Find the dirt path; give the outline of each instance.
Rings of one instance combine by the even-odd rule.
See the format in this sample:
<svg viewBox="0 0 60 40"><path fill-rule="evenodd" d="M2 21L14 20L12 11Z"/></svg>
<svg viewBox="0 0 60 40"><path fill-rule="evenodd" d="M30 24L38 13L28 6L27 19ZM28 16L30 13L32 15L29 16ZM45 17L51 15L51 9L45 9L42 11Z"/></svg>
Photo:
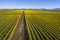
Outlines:
<svg viewBox="0 0 60 40"><path fill-rule="evenodd" d="M23 12L18 23L17 28L16 28L12 37L11 40L28 40L28 36L27 32L26 23L24 12Z"/></svg>

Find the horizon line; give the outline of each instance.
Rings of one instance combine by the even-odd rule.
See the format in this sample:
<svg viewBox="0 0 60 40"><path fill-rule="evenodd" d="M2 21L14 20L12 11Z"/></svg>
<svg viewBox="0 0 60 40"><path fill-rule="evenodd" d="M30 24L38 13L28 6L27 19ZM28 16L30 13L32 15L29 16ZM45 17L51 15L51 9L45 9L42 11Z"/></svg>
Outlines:
<svg viewBox="0 0 60 40"><path fill-rule="evenodd" d="M0 8L1 9L60 9L60 8Z"/></svg>

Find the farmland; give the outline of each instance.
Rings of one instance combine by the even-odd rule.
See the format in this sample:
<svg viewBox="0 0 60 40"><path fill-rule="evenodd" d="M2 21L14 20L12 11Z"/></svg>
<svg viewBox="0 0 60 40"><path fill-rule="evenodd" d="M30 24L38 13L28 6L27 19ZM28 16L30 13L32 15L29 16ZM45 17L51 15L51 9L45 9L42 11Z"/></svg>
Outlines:
<svg viewBox="0 0 60 40"><path fill-rule="evenodd" d="M25 11L26 15L26 20L28 32L29 36L29 40L60 40L60 13L59 12L47 11L38 11L34 10L36 11L29 10L31 11L26 10L28 11Z"/></svg>
<svg viewBox="0 0 60 40"><path fill-rule="evenodd" d="M19 10L15 11L17 10L11 10L13 11L9 10L3 11L5 10L1 11L0 12L0 40L11 40L11 37L15 29L18 22L20 18L20 17L21 14Z"/></svg>
<svg viewBox="0 0 60 40"><path fill-rule="evenodd" d="M23 10L25 11L19 10L0 10L0 40L56 40L60 40L60 11L53 11L49 10L51 11L45 10ZM23 38L22 39L22 37L23 37ZM11 39L11 38L12 38L13 39Z"/></svg>

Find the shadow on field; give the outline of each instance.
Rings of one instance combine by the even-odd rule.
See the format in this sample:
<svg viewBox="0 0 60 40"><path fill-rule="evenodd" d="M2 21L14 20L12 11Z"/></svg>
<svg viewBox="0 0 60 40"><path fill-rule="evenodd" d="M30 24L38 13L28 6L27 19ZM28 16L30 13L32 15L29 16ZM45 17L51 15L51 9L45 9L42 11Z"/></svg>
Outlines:
<svg viewBox="0 0 60 40"><path fill-rule="evenodd" d="M29 40L27 28L25 16L25 14L23 10L23 14L24 22L24 40Z"/></svg>

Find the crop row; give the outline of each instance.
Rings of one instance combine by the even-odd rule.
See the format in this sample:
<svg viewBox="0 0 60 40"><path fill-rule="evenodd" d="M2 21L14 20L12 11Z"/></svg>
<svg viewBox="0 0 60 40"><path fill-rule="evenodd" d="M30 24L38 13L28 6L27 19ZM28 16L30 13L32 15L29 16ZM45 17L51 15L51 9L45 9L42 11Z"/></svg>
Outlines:
<svg viewBox="0 0 60 40"><path fill-rule="evenodd" d="M29 36L29 40L60 40L60 29L59 26L60 28L60 23L59 18L60 16L56 15L44 15L40 14L42 15L26 15L26 22Z"/></svg>
<svg viewBox="0 0 60 40"><path fill-rule="evenodd" d="M16 24L17 23L20 16L18 15L7 15L3 16L4 15L0 16L1 17L0 20L0 40L6 40L10 39L10 35L11 35Z"/></svg>

